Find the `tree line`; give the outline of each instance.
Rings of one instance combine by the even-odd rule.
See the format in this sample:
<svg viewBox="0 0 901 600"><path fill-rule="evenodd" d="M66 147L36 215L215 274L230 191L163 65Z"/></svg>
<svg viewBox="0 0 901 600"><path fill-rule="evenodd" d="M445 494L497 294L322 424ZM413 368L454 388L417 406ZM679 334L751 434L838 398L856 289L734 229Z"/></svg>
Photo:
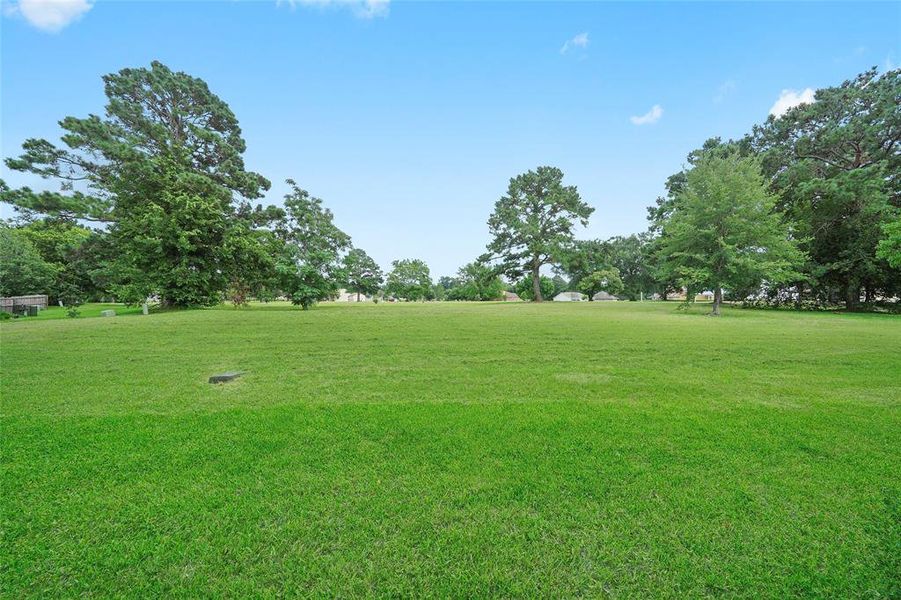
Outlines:
<svg viewBox="0 0 901 600"><path fill-rule="evenodd" d="M577 240L575 225L586 225L594 210L556 167L543 166L514 177L487 221L491 240L483 253L452 276L435 281L421 259L396 260L387 274L335 224L331 210L291 179L281 207L255 204L271 186L268 178L244 168L245 143L235 114L203 81L154 61L149 68L127 69L102 77L107 101L103 115L63 118L61 144L28 138L19 157L5 159L8 168L58 182L58 192L10 187L0 180L0 200L14 206L17 215L0 227L0 295L46 293L68 306L109 296L133 305L154 297L166 307L210 306L221 302L286 297L305 309L345 288L354 294L417 300L497 300L508 290L538 302L564 290L578 290L590 296L602 291L632 300L656 295L664 299L678 291L713 291L715 315L724 300L805 308L843 303L848 310L895 303L901 291L901 197L898 178L901 137L901 71L870 70L838 86L819 90L814 101L769 118L739 140L712 139L688 155L685 167L666 180L666 194L649 207L647 232L604 240Z"/></svg>

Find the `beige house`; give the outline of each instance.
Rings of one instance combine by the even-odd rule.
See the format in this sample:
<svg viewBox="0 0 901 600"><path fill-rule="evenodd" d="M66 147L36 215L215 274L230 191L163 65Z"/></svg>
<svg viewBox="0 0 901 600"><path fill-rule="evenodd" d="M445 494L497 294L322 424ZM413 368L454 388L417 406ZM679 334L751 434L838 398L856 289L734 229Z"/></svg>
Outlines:
<svg viewBox="0 0 901 600"><path fill-rule="evenodd" d="M370 300L366 295L361 293L359 295L355 292L351 292L343 288L338 290L338 295L334 301L341 302L362 302Z"/></svg>

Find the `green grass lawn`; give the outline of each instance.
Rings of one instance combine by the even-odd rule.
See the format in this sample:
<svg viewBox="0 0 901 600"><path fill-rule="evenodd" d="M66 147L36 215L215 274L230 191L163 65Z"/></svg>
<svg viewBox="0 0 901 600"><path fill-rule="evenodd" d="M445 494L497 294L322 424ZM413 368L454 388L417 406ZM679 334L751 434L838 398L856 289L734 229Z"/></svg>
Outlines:
<svg viewBox="0 0 901 600"><path fill-rule="evenodd" d="M678 312L674 303L446 304L321 305L308 313L281 305L166 313L111 319L19 320L2 324L2 531L0 563L3 596L275 596L421 596L834 597L898 598L901 585L901 317L728 310L720 320L703 316L703 307ZM247 371L232 384L208 385L208 375L229 370Z"/></svg>

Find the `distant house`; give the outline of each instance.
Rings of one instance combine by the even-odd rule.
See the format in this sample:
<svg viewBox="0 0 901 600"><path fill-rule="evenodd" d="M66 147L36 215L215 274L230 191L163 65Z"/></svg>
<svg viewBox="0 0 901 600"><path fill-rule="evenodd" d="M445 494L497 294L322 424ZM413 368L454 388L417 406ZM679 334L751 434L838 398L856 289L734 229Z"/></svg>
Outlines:
<svg viewBox="0 0 901 600"><path fill-rule="evenodd" d="M576 302L583 301L587 298L585 295L578 292L570 291L562 292L556 295L552 300L559 302Z"/></svg>
<svg viewBox="0 0 901 600"><path fill-rule="evenodd" d="M522 300L516 293L508 291L503 292L503 301L508 302L517 302Z"/></svg>
<svg viewBox="0 0 901 600"><path fill-rule="evenodd" d="M617 301L618 299L617 297L608 293L604 291L597 292L592 298L593 301Z"/></svg>
<svg viewBox="0 0 901 600"><path fill-rule="evenodd" d="M350 292L344 288L338 290L338 294L336 298L336 302L363 302L369 300L365 294L359 294L359 299L356 292Z"/></svg>

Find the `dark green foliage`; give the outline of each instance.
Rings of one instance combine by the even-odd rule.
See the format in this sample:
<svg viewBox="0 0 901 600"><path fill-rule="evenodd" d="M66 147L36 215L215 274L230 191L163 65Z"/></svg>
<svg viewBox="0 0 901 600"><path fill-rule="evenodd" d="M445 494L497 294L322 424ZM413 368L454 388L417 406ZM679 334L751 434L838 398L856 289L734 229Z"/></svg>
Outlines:
<svg viewBox="0 0 901 600"><path fill-rule="evenodd" d="M535 287L531 273L518 281L513 289L521 299L535 301ZM552 279L546 276L540 276L539 280L540 292L542 298L552 298L555 294L556 287Z"/></svg>
<svg viewBox="0 0 901 600"><path fill-rule="evenodd" d="M354 248L343 259L343 271L347 290L358 295L363 294L367 296L376 296L384 279L382 272L377 263L362 249Z"/></svg>
<svg viewBox="0 0 901 600"><path fill-rule="evenodd" d="M494 268L482 262L474 261L460 268L453 286L447 290L447 300L483 301L499 300L502 296L504 291L504 285Z"/></svg>
<svg viewBox="0 0 901 600"><path fill-rule="evenodd" d="M203 81L154 62L149 69L126 69L103 77L107 102L105 116L67 117L62 120L64 150L45 140L29 139L23 145L24 155L6 160L10 168L62 181L61 192L33 193L26 188L16 190L0 189L0 198L26 212L107 222L116 254L107 271L117 296L128 302L140 302L150 295L159 295L163 305L188 306L217 304L233 276L233 255L225 246L242 220L234 218L242 201L259 197L270 184L263 176L245 170L242 155L246 147L237 120L225 102L214 95ZM85 191L71 191L75 183Z"/></svg>
<svg viewBox="0 0 901 600"><path fill-rule="evenodd" d="M597 270L611 267L611 251L608 243L601 240L575 240L560 250L557 255L558 269L569 277L572 285L578 287L580 280Z"/></svg>
<svg viewBox="0 0 901 600"><path fill-rule="evenodd" d="M597 240L576 241L563 249L559 255L559 269L570 277L570 287L580 289L581 280L599 270L617 269L623 287L617 294L622 294L630 300L638 300L644 295L649 296L660 288L654 277L653 247L649 233L627 236L616 236L605 241Z"/></svg>
<svg viewBox="0 0 901 600"><path fill-rule="evenodd" d="M433 294L432 283L429 268L422 260L416 259L405 259L392 261L392 271L388 274L385 290L386 295L401 299L413 301L431 299Z"/></svg>
<svg viewBox="0 0 901 600"><path fill-rule="evenodd" d="M14 296L34 294L47 294L53 285L58 271L54 266L43 259L34 244L20 231L4 226L0 226L0 296Z"/></svg>
<svg viewBox="0 0 901 600"><path fill-rule="evenodd" d="M553 261L563 248L573 240L573 229L576 222L586 225L594 209L582 201L575 186L563 186L563 171L554 167L543 166L512 178L506 195L497 201L488 222L490 233L493 239L488 246L491 257L499 261L499 270L512 278L517 278L526 273L531 274L534 285L531 296L536 301L542 301L544 294L538 285L540 267Z"/></svg>
<svg viewBox="0 0 901 600"><path fill-rule="evenodd" d="M901 211L901 71L896 69L880 75L873 69L839 86L817 90L814 103L800 105L754 129L751 139L754 150L762 156L764 169L780 197L779 206L796 225L802 244L810 259L804 270L814 292L830 299L839 294L849 310L856 309L862 289L869 301L877 295L890 296L901 291L901 270L892 267L876 247L883 238L883 227L899 218Z"/></svg>

